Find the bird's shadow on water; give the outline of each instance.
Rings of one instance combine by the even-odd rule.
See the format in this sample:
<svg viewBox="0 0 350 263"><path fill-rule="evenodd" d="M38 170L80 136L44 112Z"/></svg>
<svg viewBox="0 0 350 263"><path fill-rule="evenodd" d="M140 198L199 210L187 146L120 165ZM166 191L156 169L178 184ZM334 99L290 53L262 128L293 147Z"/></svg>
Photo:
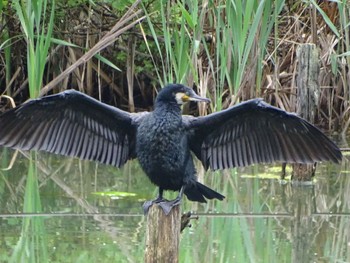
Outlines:
<svg viewBox="0 0 350 263"><path fill-rule="evenodd" d="M315 181L312 187L294 187L289 182L282 186L278 179L280 168L270 168L266 166L257 166L220 172L203 172L199 165L198 172L199 179L227 197L224 201L209 201L206 205L183 200L182 211L192 211L199 216L199 220L191 221L192 228L185 230L182 235L180 254L180 259L190 258L215 262L221 258L227 259L238 258L245 262L258 262L261 257L273 262L300 262L314 260L329 259L333 250L332 258L347 260L349 238L348 234L350 204L346 196L350 189L350 180L348 174L348 163L344 162L340 170L335 165L322 165L318 167ZM38 190L41 208L31 213L24 209L25 199L29 198L27 183L30 163L22 154L10 171L0 171L1 229L7 242L0 251L13 251L5 255L10 259L19 255L22 244L33 245L18 237L25 235L25 226L39 226L26 236L45 235L44 250L40 250L43 246L43 242L34 244L36 254L45 254L49 259L60 258L65 262L79 258L92 262L97 258L105 260L117 256L126 262L132 260L136 262L143 258L143 250L145 219L142 213L141 204L147 199L154 198L158 192L142 173L137 162L128 163L122 170L90 162L61 158L48 154L39 154L33 162L37 171ZM3 167L7 167L13 150L2 150L1 159ZM71 253L64 252L67 247L71 248ZM117 192L116 196L109 196L111 192ZM287 250L291 260L284 255ZM104 195L95 193L108 193Z"/></svg>

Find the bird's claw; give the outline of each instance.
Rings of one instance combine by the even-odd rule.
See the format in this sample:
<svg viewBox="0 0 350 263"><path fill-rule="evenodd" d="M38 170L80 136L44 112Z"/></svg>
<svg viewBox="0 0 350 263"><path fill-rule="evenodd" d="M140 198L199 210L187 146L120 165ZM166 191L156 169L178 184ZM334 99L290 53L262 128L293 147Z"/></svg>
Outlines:
<svg viewBox="0 0 350 263"><path fill-rule="evenodd" d="M150 207L154 204L154 200L148 200L150 201L145 201L143 205L142 205L144 213L144 215L147 215Z"/></svg>
<svg viewBox="0 0 350 263"><path fill-rule="evenodd" d="M172 209L174 207L181 204L181 200L177 198L171 201L166 200L159 203L158 204L162 209L165 214L168 215Z"/></svg>
<svg viewBox="0 0 350 263"><path fill-rule="evenodd" d="M169 201L164 199L160 200L159 199L148 201L146 201L143 205L144 214L147 215L148 212L150 207L154 204L158 204L166 215L168 215L172 209L174 207L181 204L181 199L177 198L176 199Z"/></svg>

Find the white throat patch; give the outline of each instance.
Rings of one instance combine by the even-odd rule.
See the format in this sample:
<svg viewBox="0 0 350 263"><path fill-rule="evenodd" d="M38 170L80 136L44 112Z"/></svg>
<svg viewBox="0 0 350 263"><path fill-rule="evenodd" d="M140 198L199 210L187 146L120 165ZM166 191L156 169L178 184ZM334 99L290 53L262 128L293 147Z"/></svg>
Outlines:
<svg viewBox="0 0 350 263"><path fill-rule="evenodd" d="M183 103L184 105L185 100L184 102L183 98L185 95L185 93L181 92L177 92L179 93L176 93L175 97L178 104L182 105Z"/></svg>

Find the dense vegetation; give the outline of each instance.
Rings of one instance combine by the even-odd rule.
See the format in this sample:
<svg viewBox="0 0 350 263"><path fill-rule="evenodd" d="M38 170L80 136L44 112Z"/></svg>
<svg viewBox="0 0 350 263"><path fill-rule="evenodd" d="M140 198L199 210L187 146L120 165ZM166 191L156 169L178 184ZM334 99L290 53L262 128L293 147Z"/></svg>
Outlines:
<svg viewBox="0 0 350 263"><path fill-rule="evenodd" d="M207 0L156 1L106 0L99 2L92 0L42 0L14 1L0 0L0 111L10 106L10 101L20 103L29 98L73 88L83 91L106 102L125 109L138 111L151 108L156 90L167 82L181 82L194 87L198 92L211 98L213 103L209 111L214 111L253 97L262 97L273 104L291 111L295 111L297 68L296 50L300 44L313 43L320 49L320 67L319 84L321 88L317 122L331 131L346 131L350 123L349 99L350 95L350 34L349 30L350 10L348 0L335 1ZM96 164L73 160L62 161L51 155L44 157L23 153L31 162L19 162L10 170L17 155L5 147L0 154L0 201L3 214L12 213L1 221L2 250L0 262L94 262L119 258L120 262L133 262L142 257L144 246L140 245L143 235L144 217L118 217L140 212L140 203L156 194L145 176L140 175L138 163L130 163L120 170L106 166L98 168ZM281 187L271 178L279 178L280 168L277 173L254 166L240 171L213 172L205 180L229 197L226 202L208 203L205 207L184 203L185 210L210 212L225 211L229 217L201 218L195 229L184 234L180 257L183 262L234 259L238 262L257 261L273 262L277 257L280 262L296 261L296 255L303 255L300 250L309 251L314 259L348 261L348 215L349 201L345 193L349 192L348 162L344 162L342 173L327 166L316 187L298 189L288 184ZM96 190L103 194L117 190L135 197L116 203L114 199L95 198ZM246 214L257 211L258 215L233 218L236 213ZM268 180L248 180L253 175ZM199 177L204 180L204 171L199 168ZM20 212L28 215L18 218L15 214ZM311 206L310 214L304 205Z"/></svg>
<svg viewBox="0 0 350 263"><path fill-rule="evenodd" d="M0 6L1 21L0 26L0 84L0 94L11 96L17 103L31 97L73 88L83 91L104 101L132 111L151 108L156 88L170 82L181 82L193 87L200 93L211 97L213 105L210 111L220 110L239 101L261 96L271 103L291 111L295 111L297 67L296 50L300 44L313 43L320 49L320 70L319 83L321 90L317 122L330 130L346 131L349 125L350 76L349 71L350 58L349 5L346 0L338 1L258 1L190 0L174 1L109 1L101 2L85 1L42 0L33 2L1 1ZM57 78L63 72L62 80L41 88ZM71 72L63 71L71 65ZM1 105L8 101L2 98Z"/></svg>

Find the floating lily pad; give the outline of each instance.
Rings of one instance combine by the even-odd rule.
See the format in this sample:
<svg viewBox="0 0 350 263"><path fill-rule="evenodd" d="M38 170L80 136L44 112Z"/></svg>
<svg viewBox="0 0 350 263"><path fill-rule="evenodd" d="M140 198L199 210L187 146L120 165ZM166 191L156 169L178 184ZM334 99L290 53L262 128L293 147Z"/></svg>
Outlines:
<svg viewBox="0 0 350 263"><path fill-rule="evenodd" d="M244 178L254 178L271 179L280 179L280 175L273 174L269 173L258 173L253 175L251 174L242 174L241 177Z"/></svg>
<svg viewBox="0 0 350 263"><path fill-rule="evenodd" d="M113 191L106 191L104 192L93 192L92 194L100 196L104 196L112 198L112 199L126 197L133 197L137 195L136 193L127 192Z"/></svg>

